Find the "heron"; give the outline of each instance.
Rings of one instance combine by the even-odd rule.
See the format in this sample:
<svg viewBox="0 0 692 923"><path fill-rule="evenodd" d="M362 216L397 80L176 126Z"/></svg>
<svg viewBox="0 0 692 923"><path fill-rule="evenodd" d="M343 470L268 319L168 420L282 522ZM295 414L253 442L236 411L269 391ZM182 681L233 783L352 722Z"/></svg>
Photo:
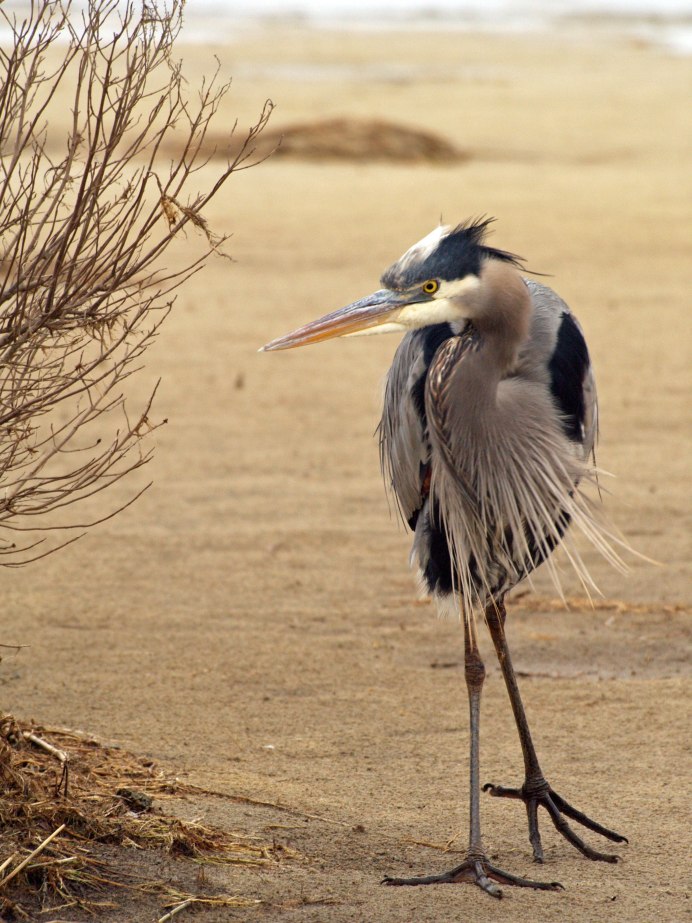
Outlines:
<svg viewBox="0 0 692 923"><path fill-rule="evenodd" d="M588 859L616 863L618 855L594 849L574 828L576 824L618 844L628 840L576 808L550 786L542 770L531 735L505 633L505 595L544 563L560 590L559 574L552 554L559 546L586 589L597 589L573 536L579 533L614 566L622 570L621 541L584 488L597 481L594 450L598 432L598 408L594 374L582 328L565 302L549 287L526 277L523 258L487 244L490 217L451 226L441 225L411 247L383 273L379 290L265 345L263 351L288 349L336 337L391 332L403 333L386 379L382 417L378 428L383 475L402 516L413 533L411 560L423 592L434 599L442 613L455 613L463 627L465 680L469 705L469 838L464 860L447 872L415 877L386 877L383 883L394 886L471 882L495 897L502 897L502 885L557 891L562 884L520 877L491 864L481 837L479 755L480 702L486 670L478 646L478 622L484 619L495 649L517 727L524 763L524 781L520 788L486 783L482 788L492 796L524 802L534 861L545 861L537 813L544 808L557 831Z"/></svg>

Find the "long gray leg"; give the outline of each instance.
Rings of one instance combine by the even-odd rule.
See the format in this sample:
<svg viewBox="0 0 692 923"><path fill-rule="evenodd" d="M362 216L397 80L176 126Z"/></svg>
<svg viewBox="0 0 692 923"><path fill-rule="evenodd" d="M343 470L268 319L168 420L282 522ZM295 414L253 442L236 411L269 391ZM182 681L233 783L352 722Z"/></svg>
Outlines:
<svg viewBox="0 0 692 923"><path fill-rule="evenodd" d="M476 639L465 619L464 624L465 654L465 676L469 705L470 741L469 767L470 805L469 843L468 852L469 857L475 855L480 856L484 855L481 837L480 812L480 713L481 697L486 671L479 652Z"/></svg>
<svg viewBox="0 0 692 923"><path fill-rule="evenodd" d="M556 882L539 882L514 876L490 864L483 849L481 836L480 809L479 743L481 694L485 676L485 670L472 629L464 619L465 659L465 675L469 704L470 726L470 756L469 760L470 806L469 843L465 860L450 871L442 874L409 878L399 878L385 877L382 883L392 886L399 885L417 885L470 882L479 886L487 893L498 898L502 897L502 890L495 883L547 890L559 890L562 886Z"/></svg>
<svg viewBox="0 0 692 923"><path fill-rule="evenodd" d="M615 842L628 842L625 837L597 823L581 812L574 808L559 795L553 791L543 776L534 747L511 659L504 628L505 614L504 602L500 602L486 610L486 619L509 696L519 735L525 766L525 781L521 789L507 788L490 784L483 785L483 789L496 797L505 797L523 800L527 810L530 840L535 861L543 863L543 852L537 817L539 804L547 810L556 829L584 855L590 859L611 862L619 860L616 855L597 851L588 846L571 828L565 819L567 817Z"/></svg>

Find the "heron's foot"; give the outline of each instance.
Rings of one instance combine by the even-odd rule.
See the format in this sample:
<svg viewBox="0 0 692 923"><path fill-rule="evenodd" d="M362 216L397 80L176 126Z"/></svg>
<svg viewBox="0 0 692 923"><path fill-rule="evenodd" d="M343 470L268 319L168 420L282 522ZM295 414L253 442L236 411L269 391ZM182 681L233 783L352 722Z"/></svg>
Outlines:
<svg viewBox="0 0 692 923"><path fill-rule="evenodd" d="M421 877L401 878L385 877L381 883L390 886L414 886L436 884L446 884L469 883L475 884L492 896L498 898L503 897L503 892L496 882L500 884L543 890L563 890L563 886L558 882L541 882L516 876L497 868L484 856L473 855L466 858L462 863L446 873Z"/></svg>
<svg viewBox="0 0 692 923"><path fill-rule="evenodd" d="M521 789L507 788L488 783L483 786L483 790L496 797L514 798L524 801L528 815L529 837L533 850L534 861L543 863L543 852L537 816L539 806L543 806L547 811L556 829L563 836L586 857L596 861L617 862L619 857L614 854L601 852L590 847L571 829L566 817L614 842L628 842L627 838L599 824L580 811L574 808L552 789L544 779L536 783L525 782Z"/></svg>

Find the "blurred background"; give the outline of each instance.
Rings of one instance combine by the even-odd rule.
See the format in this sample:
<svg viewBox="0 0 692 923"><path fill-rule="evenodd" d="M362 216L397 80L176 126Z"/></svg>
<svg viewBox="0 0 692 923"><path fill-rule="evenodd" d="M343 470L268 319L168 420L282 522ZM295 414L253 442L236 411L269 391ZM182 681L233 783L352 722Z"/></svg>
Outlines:
<svg viewBox="0 0 692 923"><path fill-rule="evenodd" d="M317 919L439 919L398 893L386 907L371 883L400 862L441 859L409 839L441 842L465 825L464 711L459 626L437 621L432 607L419 601L406 563L410 543L382 489L376 438L381 388L398 337L333 342L284 354L257 354L262 343L377 288L381 271L436 224L494 215L492 244L519 254L569 303L583 325L595 365L601 403L600 466L617 477L605 481L608 512L635 548L660 564L635 559L625 579L585 552L605 596L591 609L577 583L565 574L568 610L541 576L509 609L509 635L552 771L595 815L648 846L616 869L595 870L579 857L561 850L559 878L575 889L589 875L589 889L559 915L564 920L598 919L607 900L609 920L678 919L677 793L668 788L663 812L657 782L681 762L685 692L689 682L691 161L692 9L674 0L603 2L338 2L259 0L227 4L189 0L177 51L192 89L216 68L234 83L215 120L200 180L207 184L234 145L270 98L276 107L256 152L268 160L233 176L206 215L213 232L233 234L225 248L234 262L218 258L186 285L132 389L134 399L161 376L154 416L169 422L155 434L155 461L121 489L123 499L152 476L155 484L138 503L59 554L31 568L3 574L4 641L32 646L2 661L4 690L15 711L103 736L175 766L199 783L335 817L342 828L304 825L286 837L308 858L307 871L286 871L283 879L240 877L241 888L273 902L307 887L342 902ZM519 771L519 754L504 692L496 675L487 685L483 778L509 784ZM493 847L511 840L526 860L520 814L485 803ZM218 804L213 818L266 834L267 815ZM516 899L516 919L549 920L556 906ZM172 263L201 245L190 231L167 256ZM357 823L368 827L355 847L349 831ZM599 780L618 786L614 802Z"/></svg>

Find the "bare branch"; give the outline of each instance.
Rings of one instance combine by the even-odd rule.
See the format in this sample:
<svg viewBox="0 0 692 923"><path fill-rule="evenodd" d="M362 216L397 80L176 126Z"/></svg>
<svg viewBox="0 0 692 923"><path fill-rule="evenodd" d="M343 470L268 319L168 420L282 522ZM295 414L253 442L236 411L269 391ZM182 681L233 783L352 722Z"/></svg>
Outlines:
<svg viewBox="0 0 692 923"><path fill-rule="evenodd" d="M232 161L221 165L210 189L191 189L191 179L209 160L202 153L207 130L231 84L219 79L219 66L192 97L172 52L182 24L183 1L90 0L78 11L69 0L36 0L22 17L0 8L0 24L12 32L14 44L0 55L0 564L15 565L45 556L53 546L30 532L84 528L115 514L132 500L82 526L64 520L64 508L101 492L150 460L151 450L142 444L158 424L151 419L153 392L136 415L127 415L122 386L141 367L144 353L154 340L174 302L176 290L222 248L228 237L214 233L202 211L233 173L260 162L254 153L254 141L266 124L273 106L269 100ZM169 244L189 225L201 232L205 251L172 270L162 269L159 261ZM49 120L52 106L68 97L70 114L68 137L60 138ZM28 533L28 541L19 547L9 536Z"/></svg>

